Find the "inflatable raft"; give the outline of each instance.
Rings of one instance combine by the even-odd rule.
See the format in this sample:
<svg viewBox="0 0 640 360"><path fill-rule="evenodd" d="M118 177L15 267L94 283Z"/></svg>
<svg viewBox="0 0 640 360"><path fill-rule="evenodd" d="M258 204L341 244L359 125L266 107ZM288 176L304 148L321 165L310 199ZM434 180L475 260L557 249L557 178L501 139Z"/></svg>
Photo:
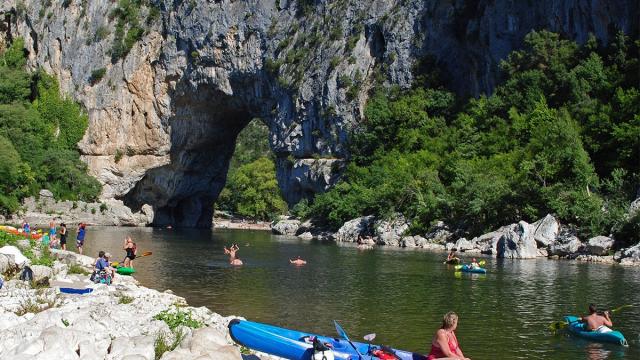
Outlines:
<svg viewBox="0 0 640 360"><path fill-rule="evenodd" d="M594 331L590 331L585 329L585 324L581 321L579 317L569 315L565 316L565 320L568 324L568 328L569 332L577 336L587 339L591 341L611 343L619 344L624 346L628 346L627 341L624 336L620 331L613 330L609 332L603 333L598 332Z"/></svg>

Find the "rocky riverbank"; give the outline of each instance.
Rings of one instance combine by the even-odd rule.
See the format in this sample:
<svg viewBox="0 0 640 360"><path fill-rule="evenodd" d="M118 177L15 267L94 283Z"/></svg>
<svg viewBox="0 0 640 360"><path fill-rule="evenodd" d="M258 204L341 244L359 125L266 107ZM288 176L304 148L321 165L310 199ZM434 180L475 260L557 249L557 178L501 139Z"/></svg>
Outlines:
<svg viewBox="0 0 640 360"><path fill-rule="evenodd" d="M69 226L77 225L82 222L89 225L112 226L146 226L152 223L154 216L153 209L147 205L142 206L141 212L133 212L121 201L113 199L104 200L100 202L66 201L57 201L49 190L44 189L39 192L39 197L28 197L23 200L22 208L19 214L15 214L7 218L0 217L0 223L7 223L20 224L24 220L28 221L32 227L47 227L52 220L58 224L65 223Z"/></svg>
<svg viewBox="0 0 640 360"><path fill-rule="evenodd" d="M158 359L167 360L190 359L214 359L218 360L245 359L276 359L263 354L244 355L228 336L227 325L233 317L224 317L204 307L195 308L188 306L184 298L175 295L169 290L162 292L140 286L132 276L116 276L112 285L94 284L87 279L94 259L68 251L52 251L51 255L54 259L52 266L32 265L33 281L23 281L18 279L19 270L30 262L20 254L15 254L16 247L8 245L0 249L0 271L5 279L0 291L0 359ZM60 288L92 289L90 293L82 295L61 293Z"/></svg>
<svg viewBox="0 0 640 360"><path fill-rule="evenodd" d="M613 237L605 236L597 236L587 239L580 239L572 229L562 224L553 216L549 215L531 224L524 221L504 226L496 230L471 239L458 236L446 224L439 222L423 235L409 236L405 235L411 224L399 213L387 219L377 219L373 216L360 217L346 222L336 233L316 226L310 221L302 222L295 219L284 219L272 225L272 232L281 235L295 236L309 240L332 241L344 244L356 244L360 247L372 248L382 246L422 249L445 252L454 248L463 253L489 255L497 258L530 259L541 257L574 259L580 261L585 261L640 266L640 244L625 248L618 245Z"/></svg>

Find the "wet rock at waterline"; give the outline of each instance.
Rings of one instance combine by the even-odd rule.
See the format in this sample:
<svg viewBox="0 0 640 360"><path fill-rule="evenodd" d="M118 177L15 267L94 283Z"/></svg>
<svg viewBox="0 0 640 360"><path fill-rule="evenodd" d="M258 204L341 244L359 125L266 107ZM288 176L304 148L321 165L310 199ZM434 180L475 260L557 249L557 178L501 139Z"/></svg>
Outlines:
<svg viewBox="0 0 640 360"><path fill-rule="evenodd" d="M388 219L377 220L374 224L375 239L377 244L382 245L395 246L399 246L402 237L409 228L409 224L402 214L394 214Z"/></svg>
<svg viewBox="0 0 640 360"><path fill-rule="evenodd" d="M343 224L343 226L339 229L335 235L336 242L357 242L359 237L364 237L373 235L373 225L375 220L375 216L367 216L363 217L360 217L349 221Z"/></svg>
<svg viewBox="0 0 640 360"><path fill-rule="evenodd" d="M602 256L607 255L612 248L614 244L614 240L612 238L604 236L595 236L597 237L590 238L587 242L587 250L590 254Z"/></svg>
<svg viewBox="0 0 640 360"><path fill-rule="evenodd" d="M300 224L300 220L287 219L281 220L271 226L271 229L274 234L281 235L287 235L292 236L296 235L301 223Z"/></svg>

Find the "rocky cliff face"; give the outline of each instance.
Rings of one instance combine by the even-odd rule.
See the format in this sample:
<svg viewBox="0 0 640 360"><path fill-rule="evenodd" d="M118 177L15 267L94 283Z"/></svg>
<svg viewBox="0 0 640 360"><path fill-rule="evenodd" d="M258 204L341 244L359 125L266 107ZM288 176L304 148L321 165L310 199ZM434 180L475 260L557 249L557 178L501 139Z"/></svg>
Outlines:
<svg viewBox="0 0 640 360"><path fill-rule="evenodd" d="M79 146L92 174L104 184L103 197L121 199L135 209L149 203L155 210L155 223L188 226L210 226L213 202L223 187L236 136L251 119L259 116L270 128L270 143L277 156L278 181L290 204L328 188L337 178L347 155L348 134L361 118L368 91L376 83L410 86L414 78L413 70L419 59L429 58L442 69L453 88L462 93L478 94L491 91L496 83L498 61L522 43L523 36L533 29L547 28L583 42L591 32L605 42L615 28L637 36L640 18L638 1L551 1L375 0L371 1L271 0L199 0L183 1L153 0L138 10L144 32L124 58L111 56L119 15L113 12L118 2L75 0L9 0L0 5L0 30L8 37L25 37L31 68L41 67L59 78L63 91L82 103L89 113L90 126ZM157 17L151 16L153 6L160 10ZM121 22L125 33L132 24Z"/></svg>

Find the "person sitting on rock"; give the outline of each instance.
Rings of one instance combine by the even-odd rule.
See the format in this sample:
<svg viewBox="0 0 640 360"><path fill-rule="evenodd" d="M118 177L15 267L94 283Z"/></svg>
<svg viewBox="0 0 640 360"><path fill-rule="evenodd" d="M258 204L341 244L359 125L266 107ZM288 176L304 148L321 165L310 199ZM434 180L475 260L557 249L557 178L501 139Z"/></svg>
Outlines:
<svg viewBox="0 0 640 360"><path fill-rule="evenodd" d="M101 279L99 278L104 278L109 286L111 282L112 277L113 278L115 273L114 269L110 265L109 261L111 254L100 251L96 260L95 265L95 270L96 278Z"/></svg>
<svg viewBox="0 0 640 360"><path fill-rule="evenodd" d="M601 333L611 332L613 324L610 318L609 310L604 312L604 316L597 313L597 308L595 304L591 303L589 306L589 315L582 317L582 320L585 324L585 328L590 331Z"/></svg>
<svg viewBox="0 0 640 360"><path fill-rule="evenodd" d="M303 261L300 256L296 256L298 257L294 260L289 259L290 263L295 265L297 266L301 266L306 264L307 263L304 259Z"/></svg>

